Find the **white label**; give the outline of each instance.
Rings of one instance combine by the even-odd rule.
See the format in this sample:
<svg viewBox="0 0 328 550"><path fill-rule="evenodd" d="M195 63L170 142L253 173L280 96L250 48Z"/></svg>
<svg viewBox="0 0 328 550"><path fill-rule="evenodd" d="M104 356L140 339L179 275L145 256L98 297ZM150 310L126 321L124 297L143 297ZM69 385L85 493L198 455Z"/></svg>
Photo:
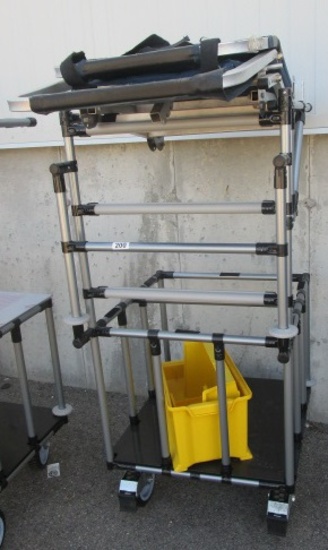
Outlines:
<svg viewBox="0 0 328 550"><path fill-rule="evenodd" d="M273 501L269 501L268 504L268 510L267 508L268 513L276 514L277 515L284 516L288 517L289 513L288 514L289 505L288 503Z"/></svg>
<svg viewBox="0 0 328 550"><path fill-rule="evenodd" d="M125 492L136 493L137 489L138 482L137 481L127 480L123 479L122 481L121 479L119 490Z"/></svg>
<svg viewBox="0 0 328 550"><path fill-rule="evenodd" d="M48 478L59 477L60 475L60 464L58 463L55 463L47 465L47 476Z"/></svg>
<svg viewBox="0 0 328 550"><path fill-rule="evenodd" d="M129 242L113 242L112 245L112 249L115 250L124 250L129 249Z"/></svg>

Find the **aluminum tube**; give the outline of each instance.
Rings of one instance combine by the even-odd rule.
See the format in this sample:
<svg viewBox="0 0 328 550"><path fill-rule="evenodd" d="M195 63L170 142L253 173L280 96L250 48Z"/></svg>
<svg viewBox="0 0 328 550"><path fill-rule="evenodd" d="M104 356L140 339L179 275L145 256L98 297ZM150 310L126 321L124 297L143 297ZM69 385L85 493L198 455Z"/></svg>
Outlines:
<svg viewBox="0 0 328 550"><path fill-rule="evenodd" d="M63 242L69 242L71 239L71 235L70 231L68 215L67 210L67 195L65 191L61 193L56 193L57 203L57 207L58 211L60 228L61 238Z"/></svg>
<svg viewBox="0 0 328 550"><path fill-rule="evenodd" d="M212 343L213 341L213 334L211 333L207 334L201 333L166 332L161 330L156 333L156 337L160 340L185 341L203 342ZM236 344L245 345L266 346L266 337L255 337L229 335L225 334L223 337L223 343L232 345ZM120 337L143 338L149 338L149 334L148 331L137 329L133 329L109 328L109 335L112 337Z"/></svg>
<svg viewBox="0 0 328 550"><path fill-rule="evenodd" d="M154 392L154 379L152 362L152 358L149 341L147 338L144 341L144 347L146 367L148 392ZM149 329L148 317L147 312L147 306L143 306L139 308L140 310L141 325L143 330L147 332Z"/></svg>
<svg viewBox="0 0 328 550"><path fill-rule="evenodd" d="M281 127L281 132L280 136L281 140L281 153L292 155L293 150L292 128L291 124L282 124ZM287 197L287 202L290 202L294 191L293 178L293 169L292 165L287 165L287 192L286 190Z"/></svg>
<svg viewBox="0 0 328 550"><path fill-rule="evenodd" d="M71 310L71 315L74 317L81 317L81 313L79 299L76 275L74 259L72 254L64 254L64 260L66 272ZM66 199L66 193L56 193L57 204L60 226L61 236L62 242L68 242L71 240L70 229L67 210Z"/></svg>
<svg viewBox="0 0 328 550"><path fill-rule="evenodd" d="M33 419L32 407L28 384L25 361L24 356L23 350L21 342L13 342L18 376L20 384L21 391L26 423L28 437L32 439L36 436Z"/></svg>
<svg viewBox="0 0 328 550"><path fill-rule="evenodd" d="M299 187L300 169L302 152L303 140L303 132L304 124L302 120L298 120L295 124L294 137L294 141L293 164L293 171L294 191L297 192L299 191Z"/></svg>
<svg viewBox="0 0 328 550"><path fill-rule="evenodd" d="M161 253L159 252L171 253L202 253L206 254L210 253L237 254L256 254L256 244L218 244L208 243L204 244L194 243L146 243L124 242L105 242L103 243L87 241L84 246L85 252L100 252L98 251L109 252L113 251L126 253L130 252Z"/></svg>
<svg viewBox="0 0 328 550"><path fill-rule="evenodd" d="M292 252L293 248L292 241L292 229L293 213L286 214L286 240L288 248L288 257L286 258L287 268L287 296L292 296L292 275L293 271L292 260ZM293 153L293 138L292 123L288 124L283 124L281 127L281 152L290 156L294 164ZM292 205L294 193L293 164L286 167L287 184L286 193L286 203ZM290 307L288 313L289 323L292 324L292 307ZM287 94L288 95L289 90L286 90ZM290 109L292 104L290 103Z"/></svg>
<svg viewBox="0 0 328 550"><path fill-rule="evenodd" d="M90 345L93 362L99 406L105 451L106 459L107 463L112 463L114 456L111 439L109 415L103 369L99 343L98 338L91 338ZM91 281L90 272L87 255L83 253L78 255L82 280L83 288L91 288ZM72 204L81 204L79 189L78 174L75 172L69 174L69 178ZM64 138L66 161L76 160L73 137ZM79 240L85 240L85 232L82 218L78 217L74 217L74 221L76 236ZM90 326L94 327L96 323L96 319L94 303L92 299L85 301L87 313L89 314L89 322ZM72 256L67 254L65 256Z"/></svg>
<svg viewBox="0 0 328 550"><path fill-rule="evenodd" d="M133 204L129 203L115 204L96 204L93 212L97 215L127 215L150 214L238 214L262 214L262 203L258 202L251 202L249 203L163 203Z"/></svg>
<svg viewBox="0 0 328 550"><path fill-rule="evenodd" d="M278 316L280 324L279 328L286 329L293 320L293 314L291 305L288 309L288 299L292 294L292 239L291 224L287 232L288 213L286 207L287 204L292 204L293 186L293 177L292 166L288 165L286 169L287 188L281 191L285 195L280 204L279 209L281 225L281 235L284 231L284 243L287 243L288 252L288 256L281 259L278 281ZM293 371L293 362L291 359L284 367L284 427L285 449L285 474L287 486L294 486L295 480L294 445L294 407L293 382L294 378ZM291 123L282 124L280 132L281 140L281 150L283 154L292 155L293 150L292 143L292 128ZM286 110L290 108L291 91L287 89L282 91L285 97L282 102L285 106ZM290 113L285 112L285 116L291 120ZM279 300L279 293L284 292ZM278 206L276 201L276 208L278 213ZM284 271L284 278L281 272Z"/></svg>
<svg viewBox="0 0 328 550"><path fill-rule="evenodd" d="M226 382L225 375L225 364L224 359L220 360L216 360L216 374L217 380L218 398L219 420L221 447L222 456L221 460L223 466L229 466L231 462L230 456L229 443L228 415L227 410Z"/></svg>
<svg viewBox="0 0 328 550"><path fill-rule="evenodd" d="M293 362L294 386L294 434L301 434L302 430L301 419L301 394L300 371L300 346L301 342L300 335L297 335L293 341L293 354L292 358Z"/></svg>
<svg viewBox="0 0 328 550"><path fill-rule="evenodd" d="M303 316L303 320L304 344L304 358L305 366L306 378L309 383L312 381L311 374L311 369L310 346L310 285L306 280L305 285L305 313Z"/></svg>
<svg viewBox="0 0 328 550"><path fill-rule="evenodd" d="M196 304L246 306L264 306L264 293L250 292L237 292L213 291L203 292L188 290L171 290L163 289L132 287L107 287L104 291L104 298L115 298L141 300L158 303L177 303Z"/></svg>
<svg viewBox="0 0 328 550"><path fill-rule="evenodd" d="M277 256L277 281L278 303L278 326L280 329L284 329L288 328L288 293L287 270L287 260L285 256ZM285 189L275 189L276 203L276 241L278 246L286 244L286 218L285 214L286 208L286 194Z"/></svg>
<svg viewBox="0 0 328 550"><path fill-rule="evenodd" d="M161 358L160 354L153 356L153 368L155 385L156 397L156 405L157 411L159 432L161 449L162 458L165 459L169 458L170 454L168 441L165 410L164 392L162 375Z"/></svg>
<svg viewBox="0 0 328 550"><path fill-rule="evenodd" d="M25 118L20 118L22 119L16 118L8 118L0 119L0 128L6 128L27 127L32 127L36 126L37 122L35 118L32 118L29 117Z"/></svg>
<svg viewBox="0 0 328 550"><path fill-rule="evenodd" d="M204 481L215 482L220 483L227 479L220 475L204 474L196 474L192 472L177 472L171 469L170 473L171 477L176 478L192 479ZM263 482L256 480L250 480L241 478L237 478L233 477L229 477L229 483L234 485L252 487L275 487L276 485L268 483L266 484ZM135 468L136 471L159 475L163 473L163 470L159 468L143 466L136 465ZM119 466L123 468L123 464Z"/></svg>
<svg viewBox="0 0 328 550"><path fill-rule="evenodd" d="M164 331L168 331L168 325L167 308L165 303L161 303L160 306L161 326ZM165 361L170 361L171 359L171 355L170 344L168 340L165 340L163 345L164 349L164 355ZM159 278L158 282L158 286L159 288L164 289L164 280Z"/></svg>
<svg viewBox="0 0 328 550"><path fill-rule="evenodd" d="M305 336L303 322L304 318L304 314L302 314L302 321L300 339L300 380L301 386L300 384L301 392L301 403L304 407L307 403L307 396L306 373L306 369L304 349L305 347Z"/></svg>
<svg viewBox="0 0 328 550"><path fill-rule="evenodd" d="M49 341L52 360L53 373L54 377L55 387L58 404L59 409L64 409L66 408L64 396L60 364L57 341L56 337L53 314L51 307L45 309L45 311L48 334Z"/></svg>
<svg viewBox="0 0 328 550"><path fill-rule="evenodd" d="M190 272L173 272L173 279L211 279L215 280L219 279L228 280L236 280L263 281L277 281L277 274L260 274L226 273L212 273Z"/></svg>
<svg viewBox="0 0 328 550"><path fill-rule="evenodd" d="M241 116L220 116L216 117L212 116L206 117L200 116L199 118L193 117L189 119L185 118L168 120L164 123L151 122L151 118L147 121L132 121L108 123L98 123L95 127L86 129L87 135L92 136L126 134L141 134L161 136L171 135L176 132L181 133L191 132L195 134L204 132L207 133L220 131L222 126L227 130L251 130L258 129L258 113L254 110L253 112L245 114Z"/></svg>
<svg viewBox="0 0 328 550"><path fill-rule="evenodd" d="M122 350L124 366L124 372L129 409L129 415L132 419L137 416L137 412L135 396L134 382L133 378L132 369L129 341L127 338L122 338L121 341Z"/></svg>
<svg viewBox="0 0 328 550"><path fill-rule="evenodd" d="M293 487L295 482L294 465L294 417L293 394L293 372L291 362L284 365L284 430L285 452L285 476L286 486Z"/></svg>

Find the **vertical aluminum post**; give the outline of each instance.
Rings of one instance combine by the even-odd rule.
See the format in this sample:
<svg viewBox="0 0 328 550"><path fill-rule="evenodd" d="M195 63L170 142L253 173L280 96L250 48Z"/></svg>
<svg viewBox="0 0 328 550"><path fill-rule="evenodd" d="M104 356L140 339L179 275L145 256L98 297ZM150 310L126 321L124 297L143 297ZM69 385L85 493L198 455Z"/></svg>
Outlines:
<svg viewBox="0 0 328 550"><path fill-rule="evenodd" d="M163 384L161 360L161 348L160 343L156 335L156 331L154 331L154 337L150 338L150 345L152 356L155 388L156 396L156 403L160 441L162 459L163 465L169 465L171 461L169 448L166 419L165 406L165 401Z"/></svg>
<svg viewBox="0 0 328 550"><path fill-rule="evenodd" d="M147 380L147 384L149 396L153 396L155 392L154 387L154 379L152 363L152 358L149 341L147 339L143 339L145 356L146 366ZM147 305L144 301L139 304L141 324L142 329L148 331L149 327L147 311Z"/></svg>
<svg viewBox="0 0 328 550"><path fill-rule="evenodd" d="M23 405L25 416L28 438L32 440L36 438L36 434L33 420L32 405L28 385L25 360L22 345L22 341L21 332L18 325L11 333L14 350L17 369L18 376L20 384Z"/></svg>
<svg viewBox="0 0 328 550"><path fill-rule="evenodd" d="M92 338L90 342L98 397L106 458L108 464L113 464L113 450L111 441L109 415L102 364L99 342L99 338ZM76 157L73 139L69 131L69 113L60 113L62 130L64 139L65 153L67 161L75 161ZM91 280L87 254L85 253L79 253L78 255L82 280L83 288L87 289L91 287ZM72 172L69 177L71 198L73 206L81 203L80 196L77 172ZM85 233L82 217L74 217L74 224L77 240L81 241L85 241ZM94 327L96 323L95 309L93 299L86 299L85 302L87 312L89 316L89 323L90 327Z"/></svg>
<svg viewBox="0 0 328 550"><path fill-rule="evenodd" d="M52 306L45 309L46 320L51 354L55 388L58 405L53 407L52 411L55 416L65 416L71 413L72 409L71 405L65 403L61 372L59 356L53 315Z"/></svg>
<svg viewBox="0 0 328 550"><path fill-rule="evenodd" d="M286 225L286 197L287 177L286 164L288 161L286 155L280 154L274 158L275 174L275 187L276 209L276 231L277 253L277 279L278 323L278 329L283 330L288 329L289 324L288 313L288 298L289 292L288 269L288 252Z"/></svg>
<svg viewBox="0 0 328 550"><path fill-rule="evenodd" d="M136 404L134 382L133 377L129 338L124 338L124 336L121 340L125 381L129 407L129 415L131 423L136 423L138 420ZM126 311L123 311L118 317L118 322L120 327L126 329L127 327Z"/></svg>
<svg viewBox="0 0 328 550"><path fill-rule="evenodd" d="M299 334L294 338L293 343L293 353L292 357L294 374L294 432L297 437L301 436L302 431L301 418L301 396L300 363L300 350L302 341Z"/></svg>
<svg viewBox="0 0 328 550"><path fill-rule="evenodd" d="M293 249L292 234L294 220L295 194L294 170L295 162L293 155L293 104L292 89L288 88L280 91L280 106L282 119L281 124L281 151L286 159L286 195L285 214L287 253L287 297L289 301L288 308L288 324L292 325L293 319L293 308L292 299L293 295L292 280L293 269L292 262L292 253Z"/></svg>
<svg viewBox="0 0 328 550"><path fill-rule="evenodd" d="M294 134L293 162L293 170L294 192L296 194L298 194L299 190L300 168L301 164L302 149L303 143L303 130L304 126L305 118L303 111L302 113L296 115L296 118Z"/></svg>
<svg viewBox="0 0 328 550"><path fill-rule="evenodd" d="M304 357L306 377L307 384L310 386L312 385L311 370L310 344L310 275L305 273L305 283L304 287L305 303L305 312L303 316L304 338Z"/></svg>
<svg viewBox="0 0 328 550"><path fill-rule="evenodd" d="M69 221L67 209L67 196L64 175L65 171L61 169L58 165L51 165L50 168L53 178L54 190L56 197L59 222L62 243L68 243L71 241L71 237ZM64 258L67 280L68 287L72 321L76 320L76 324L82 322L82 316L80 308L78 289L76 275L75 265L73 255L63 250L64 254Z"/></svg>
<svg viewBox="0 0 328 550"><path fill-rule="evenodd" d="M301 323L300 346L300 380L301 398L301 402L302 406L307 406L307 383L306 376L305 349L305 342L306 336L304 328L304 323L305 315L306 314L302 313L301 319Z"/></svg>
<svg viewBox="0 0 328 550"><path fill-rule="evenodd" d="M292 88L281 89L279 99L280 103L281 123L280 131L281 143L281 151L286 160L283 169L285 173L286 181L285 190L277 189L277 209L279 213L277 225L277 238L283 240L282 244L287 248L285 257L278 258L278 289L278 305L279 329L287 329L292 323L293 316L292 311L292 253L293 195L292 148L292 119L293 115L292 100ZM294 432L293 419L294 415L293 396L293 363L290 359L284 366L284 419L285 453L285 474L287 486L293 487L295 482L294 459ZM280 298L279 305L279 294L282 290L284 294Z"/></svg>
<svg viewBox="0 0 328 550"><path fill-rule="evenodd" d="M222 474L229 474L231 470L231 465L229 441L228 415L227 408L226 384L225 371L225 350L223 342L221 341L214 344L214 354L216 362L217 391L218 397L219 424L221 443L222 459L221 457L222 469Z"/></svg>
<svg viewBox="0 0 328 550"><path fill-rule="evenodd" d="M163 330L168 331L168 323L167 310L166 303L161 303L160 306L161 326ZM165 361L170 361L171 357L170 344L168 340L165 340L163 343L164 351L164 355ZM161 277L158 281L158 287L160 288L164 288L164 282L162 278Z"/></svg>
<svg viewBox="0 0 328 550"><path fill-rule="evenodd" d="M285 478L287 487L293 488L295 483L294 449L294 418L293 395L293 372L291 359L289 362L284 365L284 426L285 438L284 436L285 444Z"/></svg>

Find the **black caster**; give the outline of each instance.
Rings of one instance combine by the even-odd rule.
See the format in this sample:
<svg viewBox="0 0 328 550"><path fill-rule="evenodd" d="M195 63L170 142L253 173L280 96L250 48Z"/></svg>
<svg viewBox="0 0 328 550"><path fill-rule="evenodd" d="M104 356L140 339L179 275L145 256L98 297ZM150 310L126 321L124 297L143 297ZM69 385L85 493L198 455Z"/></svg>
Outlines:
<svg viewBox="0 0 328 550"><path fill-rule="evenodd" d="M284 487L280 487L271 490L269 493L267 511L267 523L268 533L286 537L288 521L290 514L291 506L294 501L294 496Z"/></svg>
<svg viewBox="0 0 328 550"><path fill-rule="evenodd" d="M50 447L49 443L48 443L41 445L38 451L37 455L37 459L40 467L43 468L47 465L49 457L50 451Z"/></svg>
<svg viewBox="0 0 328 550"><path fill-rule="evenodd" d="M155 474L148 474L141 472L131 471L127 471L124 475L120 483L118 497L119 495L120 509L122 511L136 511L138 506L145 506L150 499L153 493L155 481Z"/></svg>
<svg viewBox="0 0 328 550"><path fill-rule="evenodd" d="M3 542L4 542L6 530L6 524L5 517L2 511L0 509L0 547L2 547Z"/></svg>

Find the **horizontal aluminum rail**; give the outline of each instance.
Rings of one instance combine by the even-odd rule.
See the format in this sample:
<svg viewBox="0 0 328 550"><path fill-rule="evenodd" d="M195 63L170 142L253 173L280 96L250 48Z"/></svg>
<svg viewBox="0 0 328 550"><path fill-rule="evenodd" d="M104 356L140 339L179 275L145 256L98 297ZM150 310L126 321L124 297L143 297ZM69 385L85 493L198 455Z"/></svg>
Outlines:
<svg viewBox="0 0 328 550"><path fill-rule="evenodd" d="M129 287L102 287L101 297L108 298L140 300L141 301L159 303L201 304L235 306L275 306L277 297L276 292L240 292L212 291L172 290L152 288Z"/></svg>
<svg viewBox="0 0 328 550"><path fill-rule="evenodd" d="M180 331L178 332L174 332L158 330L155 337L161 340L198 342L213 343L214 335L209 333L193 333ZM269 337L234 335L222 334L222 343L232 345L234 344L239 345L250 345L268 347L277 347L277 340L271 337ZM138 329L115 328L110 327L101 329L102 336L132 338L147 339L151 337L150 332L146 330Z"/></svg>
<svg viewBox="0 0 328 550"><path fill-rule="evenodd" d="M189 272L177 272L173 271L172 274L172 279L210 279L214 280L223 279L229 280L258 281L277 281L277 275L275 274L236 273L230 272L213 273Z"/></svg>
<svg viewBox="0 0 328 550"><path fill-rule="evenodd" d="M251 202L247 203L242 203L151 203L133 204L129 203L95 204L92 211L96 215L119 215L150 214L236 214L259 214L263 213L263 204L260 202Z"/></svg>
<svg viewBox="0 0 328 550"><path fill-rule="evenodd" d="M87 136L94 136L124 134L138 134L156 137L185 134L211 133L220 131L253 130L259 129L258 113L255 109L253 113L247 113L237 116L203 117L200 112L199 117L186 118L167 120L164 124L160 122L154 122L150 119L141 121L139 120L133 120L111 123L99 123L93 128L86 129Z"/></svg>
<svg viewBox="0 0 328 550"><path fill-rule="evenodd" d="M147 243L125 242L95 242L87 241L84 243L76 243L76 251L97 252L101 251L106 252L114 251L119 252L124 252L165 253L204 253L251 254L257 254L257 244L222 244L208 243L204 244L194 243L181 243L177 244L173 243Z"/></svg>

